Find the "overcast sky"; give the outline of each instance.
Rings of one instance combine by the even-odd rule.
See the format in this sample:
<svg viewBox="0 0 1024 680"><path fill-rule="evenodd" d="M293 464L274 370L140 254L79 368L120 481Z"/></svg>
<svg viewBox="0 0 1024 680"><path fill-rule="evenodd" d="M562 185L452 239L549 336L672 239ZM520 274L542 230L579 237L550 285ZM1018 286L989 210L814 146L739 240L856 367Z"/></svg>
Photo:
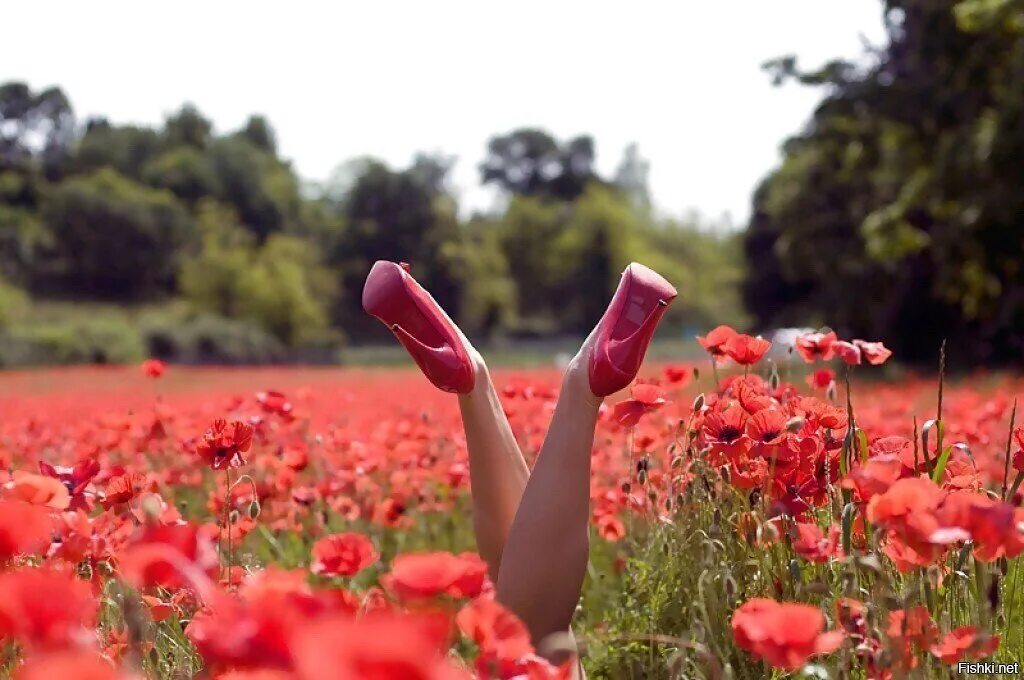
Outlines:
<svg viewBox="0 0 1024 680"><path fill-rule="evenodd" d="M791 85L774 89L759 65L769 58L794 52L807 67L832 58L861 56L864 39L878 45L884 38L879 0L694 0L661 1L527 0L511 3L456 0L358 2L181 0L171 3L99 0L7 3L0 14L6 24L0 44L0 80L21 79L36 87L58 84L69 94L79 118L102 114L119 123L156 123L187 100L196 104L222 132L240 126L253 111L267 115L276 130L280 149L305 179L324 180L341 161L368 154L404 166L418 149L457 155L454 183L465 205L486 208L494 198L478 186L477 166L490 135L523 126L541 126L561 137L587 132L596 137L599 169L612 173L627 143L636 142L651 165L650 185L658 208L675 216L694 209L713 219L730 212L734 222L745 220L755 183L779 160L779 144L803 125L823 93Z"/></svg>

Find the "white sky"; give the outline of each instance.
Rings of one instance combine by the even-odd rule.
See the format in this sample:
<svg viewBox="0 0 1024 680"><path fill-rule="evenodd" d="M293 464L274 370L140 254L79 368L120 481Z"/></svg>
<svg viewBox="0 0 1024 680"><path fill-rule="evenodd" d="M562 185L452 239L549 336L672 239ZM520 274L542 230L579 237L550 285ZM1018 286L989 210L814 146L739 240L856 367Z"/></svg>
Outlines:
<svg viewBox="0 0 1024 680"><path fill-rule="evenodd" d="M884 38L879 0L630 0L523 0L513 3L455 0L357 2L181 0L172 3L64 0L6 3L1 11L0 80L23 79L36 88L57 83L69 95L80 119L100 113L119 123L156 123L187 100L195 103L221 132L237 127L254 111L266 115L276 129L280 149L305 179L324 180L341 161L370 154L396 165L405 165L419 149L457 155L454 182L466 206L489 207L493 193L479 189L477 165L490 135L523 126L542 126L562 138L586 131L596 138L600 171L612 173L626 145L634 140L651 164L650 184L657 206L675 216L694 209L713 219L730 212L734 222L745 220L755 183L779 160L779 144L806 121L823 92L791 85L775 89L759 65L767 59L794 52L808 68L833 57L858 57L863 39L878 45Z"/></svg>

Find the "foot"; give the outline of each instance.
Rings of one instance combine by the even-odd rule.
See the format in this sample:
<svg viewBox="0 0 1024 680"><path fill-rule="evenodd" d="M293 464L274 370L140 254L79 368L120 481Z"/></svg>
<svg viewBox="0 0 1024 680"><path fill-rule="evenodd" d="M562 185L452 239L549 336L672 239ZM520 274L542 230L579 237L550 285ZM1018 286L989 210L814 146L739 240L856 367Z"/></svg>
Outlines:
<svg viewBox="0 0 1024 680"><path fill-rule="evenodd" d="M385 261L378 261L373 266L364 284L362 303L365 310L385 324L403 345L429 380L437 387L447 392L468 393L473 389L475 381L474 363L464 337L428 292L419 285L402 265Z"/></svg>
<svg viewBox="0 0 1024 680"><path fill-rule="evenodd" d="M596 396L603 397L623 389L635 378L657 326L669 304L677 295L677 291L668 281L652 270L638 263L632 263L624 271L617 290L607 310L585 345L590 345L588 371L590 389Z"/></svg>

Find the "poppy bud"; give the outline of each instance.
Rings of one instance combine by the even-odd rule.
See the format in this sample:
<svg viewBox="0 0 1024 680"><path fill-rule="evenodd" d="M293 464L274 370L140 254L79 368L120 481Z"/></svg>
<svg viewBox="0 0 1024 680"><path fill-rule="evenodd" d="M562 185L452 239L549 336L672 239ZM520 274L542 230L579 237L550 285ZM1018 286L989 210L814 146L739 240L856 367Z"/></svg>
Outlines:
<svg viewBox="0 0 1024 680"><path fill-rule="evenodd" d="M704 393L700 393L695 398L692 406L693 412L700 412L703 408L706 401Z"/></svg>
<svg viewBox="0 0 1024 680"><path fill-rule="evenodd" d="M671 466L673 469L678 468L682 466L684 462L683 456L674 456L671 461Z"/></svg>
<svg viewBox="0 0 1024 680"><path fill-rule="evenodd" d="M621 488L621 489L623 493L629 494L631 490L631 484L628 482L624 482Z"/></svg>
<svg viewBox="0 0 1024 680"><path fill-rule="evenodd" d="M826 397L829 401L834 403L837 399L837 390L835 380L831 381L826 389Z"/></svg>
<svg viewBox="0 0 1024 680"><path fill-rule="evenodd" d="M769 383L770 387L773 392L778 390L781 383L781 380L777 369L777 365L773 363L772 366L772 370L769 379Z"/></svg>
<svg viewBox="0 0 1024 680"><path fill-rule="evenodd" d="M248 515L250 519L254 520L258 518L261 512L261 508L260 504L258 500L255 499L249 503L248 510Z"/></svg>
<svg viewBox="0 0 1024 680"><path fill-rule="evenodd" d="M799 564L796 559L792 559L789 564L789 573L794 582L798 583L802 582L802 572Z"/></svg>
<svg viewBox="0 0 1024 680"><path fill-rule="evenodd" d="M805 419L801 416L795 416L787 421L786 426L787 431L792 433L796 433L800 431L803 427L805 423Z"/></svg>
<svg viewBox="0 0 1024 680"><path fill-rule="evenodd" d="M638 483L642 486L646 484L647 480L647 474L646 469L641 469L638 473L637 477Z"/></svg>
<svg viewBox="0 0 1024 680"><path fill-rule="evenodd" d="M699 380L700 376L699 370L696 366L693 369L693 375L695 380Z"/></svg>

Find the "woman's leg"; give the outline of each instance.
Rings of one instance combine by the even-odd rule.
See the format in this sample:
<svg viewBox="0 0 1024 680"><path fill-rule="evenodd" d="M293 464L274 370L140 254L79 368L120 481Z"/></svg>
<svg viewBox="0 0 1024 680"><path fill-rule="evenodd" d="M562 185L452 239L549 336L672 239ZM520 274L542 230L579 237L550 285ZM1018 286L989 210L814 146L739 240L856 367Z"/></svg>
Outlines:
<svg viewBox="0 0 1024 680"><path fill-rule="evenodd" d="M545 637L567 632L579 600L589 555L590 461L598 412L602 399L591 393L586 366L592 339L586 342L565 373L560 394L548 432L530 477L507 538L496 585L498 599L520 617L530 630L534 642L542 648Z"/></svg>
<svg viewBox="0 0 1024 680"><path fill-rule="evenodd" d="M496 581L508 532L518 509L530 472L509 424L485 364L478 353L469 349L475 372L475 383L472 392L459 395L459 403L466 439L469 458L473 524L479 553L488 564L491 577Z"/></svg>

